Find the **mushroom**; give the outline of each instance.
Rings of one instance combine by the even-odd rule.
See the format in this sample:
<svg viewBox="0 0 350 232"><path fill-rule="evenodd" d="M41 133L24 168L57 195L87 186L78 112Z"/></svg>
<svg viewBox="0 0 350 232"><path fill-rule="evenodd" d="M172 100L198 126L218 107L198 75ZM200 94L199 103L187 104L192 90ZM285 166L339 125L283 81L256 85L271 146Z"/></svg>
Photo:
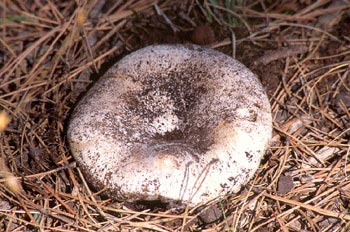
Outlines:
<svg viewBox="0 0 350 232"><path fill-rule="evenodd" d="M241 63L218 51L194 45L157 45L143 48L124 57L106 72L85 95L73 111L67 131L67 136L73 155L89 182L98 189L105 188L108 195L119 200L132 201L142 200L147 201L160 200L164 202L193 206L240 190L254 174L268 145L272 130L272 122L270 105L263 87L255 75Z"/></svg>

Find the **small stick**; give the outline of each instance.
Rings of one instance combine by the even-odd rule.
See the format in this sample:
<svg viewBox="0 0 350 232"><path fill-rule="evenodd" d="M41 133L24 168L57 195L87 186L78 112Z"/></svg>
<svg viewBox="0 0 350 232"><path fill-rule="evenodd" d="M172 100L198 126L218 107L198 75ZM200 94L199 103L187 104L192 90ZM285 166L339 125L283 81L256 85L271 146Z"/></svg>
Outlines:
<svg viewBox="0 0 350 232"><path fill-rule="evenodd" d="M232 58L235 59L236 55L236 37L234 31L233 33L233 29L231 32L232 42Z"/></svg>
<svg viewBox="0 0 350 232"><path fill-rule="evenodd" d="M292 46L292 47L277 49L279 50L269 51L265 52L265 54L254 62L256 64L257 64L261 63L265 65L275 60L276 60L290 56L296 55L308 52L308 47L304 46Z"/></svg>
<svg viewBox="0 0 350 232"><path fill-rule="evenodd" d="M164 13L159 7L157 4L154 4L154 6L158 15L161 15L169 25L172 28L173 32L177 32L179 31L178 29L172 22Z"/></svg>

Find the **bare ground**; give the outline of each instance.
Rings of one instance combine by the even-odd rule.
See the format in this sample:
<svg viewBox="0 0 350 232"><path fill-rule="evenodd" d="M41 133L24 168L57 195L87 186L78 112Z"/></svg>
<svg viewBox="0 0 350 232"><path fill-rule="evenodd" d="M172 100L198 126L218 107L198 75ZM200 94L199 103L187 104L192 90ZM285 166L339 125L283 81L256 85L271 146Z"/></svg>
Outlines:
<svg viewBox="0 0 350 232"><path fill-rule="evenodd" d="M348 175L350 171L349 156L350 120L350 22L349 1L334 0L250 1L164 1L146 0L112 1L26 1L6 0L0 3L0 134L1 138L0 187L0 231L262 231L350 231L350 184ZM180 210L166 208L161 205L132 205L107 198L89 187L71 155L66 140L65 129L72 109L86 89L113 63L130 52L147 45L161 43L195 43L214 48L235 57L256 73L265 87L272 105L274 128L274 133L270 148L267 152L255 176L239 194L233 194L218 202L211 203L200 208Z"/></svg>

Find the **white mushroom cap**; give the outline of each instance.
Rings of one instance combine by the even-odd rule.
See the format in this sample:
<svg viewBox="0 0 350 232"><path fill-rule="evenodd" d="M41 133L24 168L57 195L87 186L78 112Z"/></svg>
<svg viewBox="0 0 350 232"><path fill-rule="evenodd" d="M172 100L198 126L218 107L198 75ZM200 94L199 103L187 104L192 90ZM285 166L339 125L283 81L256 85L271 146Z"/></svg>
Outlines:
<svg viewBox="0 0 350 232"><path fill-rule="evenodd" d="M270 104L262 86L254 74L239 62L217 51L193 45L158 45L144 48L130 54L123 58L98 80L79 103L72 115L67 134L73 155L92 184L99 188L107 188L110 195L121 200L158 200L188 204L192 206L221 196L228 193L237 192L254 174L264 153L271 135L272 125Z"/></svg>

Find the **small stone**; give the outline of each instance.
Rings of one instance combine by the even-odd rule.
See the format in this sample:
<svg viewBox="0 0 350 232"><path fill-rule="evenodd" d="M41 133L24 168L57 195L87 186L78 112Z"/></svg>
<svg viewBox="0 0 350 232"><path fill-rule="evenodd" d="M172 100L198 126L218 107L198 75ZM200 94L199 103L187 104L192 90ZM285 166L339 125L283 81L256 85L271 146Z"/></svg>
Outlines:
<svg viewBox="0 0 350 232"><path fill-rule="evenodd" d="M281 194L284 194L290 192L294 187L293 178L290 176L280 176L278 183L278 187L277 192Z"/></svg>
<svg viewBox="0 0 350 232"><path fill-rule="evenodd" d="M206 209L201 208L204 209L201 212L198 217L204 224L210 224L215 222L222 218L223 214L223 213L219 207L215 205L213 205Z"/></svg>
<svg viewBox="0 0 350 232"><path fill-rule="evenodd" d="M338 113L344 113L346 109L349 110L350 106L350 93L345 91L343 91L338 94L333 102L332 102L335 109Z"/></svg>

